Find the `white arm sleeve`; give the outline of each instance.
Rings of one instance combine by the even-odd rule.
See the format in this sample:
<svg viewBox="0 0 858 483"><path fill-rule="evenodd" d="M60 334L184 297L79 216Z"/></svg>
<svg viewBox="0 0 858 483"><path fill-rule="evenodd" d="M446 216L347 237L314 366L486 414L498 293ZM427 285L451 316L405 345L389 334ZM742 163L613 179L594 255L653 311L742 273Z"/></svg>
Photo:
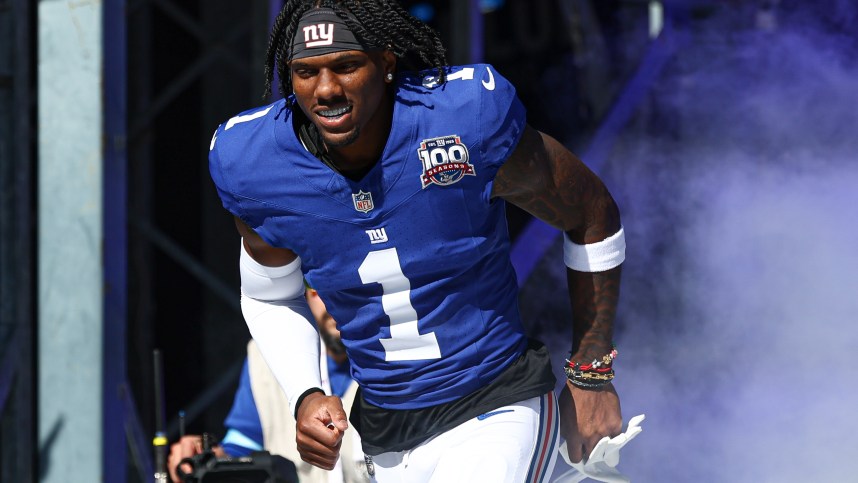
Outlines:
<svg viewBox="0 0 858 483"><path fill-rule="evenodd" d="M253 260L246 251L242 240L240 267L242 287L241 307L246 323L266 362L287 396L291 413L295 414L297 398L312 387L322 387L319 362L320 358L319 336L315 321L304 297L303 277L300 268L300 258L282 267L266 267Z"/></svg>

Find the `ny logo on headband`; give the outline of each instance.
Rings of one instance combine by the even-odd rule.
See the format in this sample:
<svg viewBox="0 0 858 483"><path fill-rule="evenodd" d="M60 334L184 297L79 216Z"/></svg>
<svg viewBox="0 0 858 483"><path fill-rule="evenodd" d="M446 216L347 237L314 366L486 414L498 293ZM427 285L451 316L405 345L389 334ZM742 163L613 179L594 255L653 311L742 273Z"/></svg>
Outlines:
<svg viewBox="0 0 858 483"><path fill-rule="evenodd" d="M308 48L321 46L332 45L334 38L334 24L330 23L326 24L320 24L305 26L303 29L306 46Z"/></svg>

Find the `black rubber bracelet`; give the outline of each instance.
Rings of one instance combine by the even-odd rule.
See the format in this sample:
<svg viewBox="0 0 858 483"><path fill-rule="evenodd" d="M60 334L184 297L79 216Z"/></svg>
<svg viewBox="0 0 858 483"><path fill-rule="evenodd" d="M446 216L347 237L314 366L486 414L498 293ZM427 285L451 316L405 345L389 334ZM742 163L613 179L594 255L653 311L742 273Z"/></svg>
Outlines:
<svg viewBox="0 0 858 483"><path fill-rule="evenodd" d="M324 390L320 388L316 387L312 387L303 392L298 398L295 407L295 418L297 421L297 416L298 410L305 397L311 394L316 392L320 392L324 394Z"/></svg>
<svg viewBox="0 0 858 483"><path fill-rule="evenodd" d="M597 389L601 388L605 386L611 382L611 380L604 380L597 382L592 383L590 382L585 382L570 378L567 378L569 382L577 387L584 389Z"/></svg>

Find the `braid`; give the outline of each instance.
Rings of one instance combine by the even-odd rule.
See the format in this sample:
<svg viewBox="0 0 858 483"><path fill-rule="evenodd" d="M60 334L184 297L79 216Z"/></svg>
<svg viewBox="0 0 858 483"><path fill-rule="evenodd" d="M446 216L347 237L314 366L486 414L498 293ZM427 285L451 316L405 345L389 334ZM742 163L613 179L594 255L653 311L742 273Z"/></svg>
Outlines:
<svg viewBox="0 0 858 483"><path fill-rule="evenodd" d="M287 97L291 91L291 81L284 67L288 62L288 53L297 29L299 19L303 13L313 7L311 3L301 0L287 0L276 18L272 27L267 48L265 68L265 88L263 97L267 98L272 92L275 68L279 77L279 90L282 97Z"/></svg>
<svg viewBox="0 0 858 483"><path fill-rule="evenodd" d="M394 0L287 0L275 21L269 38L265 68L265 97L271 95L275 69L279 77L279 91L284 98L292 92L291 77L288 71L292 44L300 18L308 10L318 7L328 7L334 10L355 33L370 44L384 46L392 51L406 70L417 71L432 68L437 70L440 84L445 81L446 51L437 33L430 27L412 16Z"/></svg>

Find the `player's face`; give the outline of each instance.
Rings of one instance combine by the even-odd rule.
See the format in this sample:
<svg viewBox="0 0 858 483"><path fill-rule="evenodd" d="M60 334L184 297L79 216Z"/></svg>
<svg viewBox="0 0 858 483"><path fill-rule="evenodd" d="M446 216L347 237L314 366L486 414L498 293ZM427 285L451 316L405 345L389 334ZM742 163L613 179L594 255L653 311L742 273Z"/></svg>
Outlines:
<svg viewBox="0 0 858 483"><path fill-rule="evenodd" d="M395 59L392 53L386 51L382 52L345 51L295 60L290 65L293 87L298 104L310 121L315 124L328 148L339 148L351 145L360 139L362 134L368 131L372 133L386 122L380 118L384 111L379 108L385 100L386 85L385 75L393 70ZM384 133L382 143L388 134Z"/></svg>

